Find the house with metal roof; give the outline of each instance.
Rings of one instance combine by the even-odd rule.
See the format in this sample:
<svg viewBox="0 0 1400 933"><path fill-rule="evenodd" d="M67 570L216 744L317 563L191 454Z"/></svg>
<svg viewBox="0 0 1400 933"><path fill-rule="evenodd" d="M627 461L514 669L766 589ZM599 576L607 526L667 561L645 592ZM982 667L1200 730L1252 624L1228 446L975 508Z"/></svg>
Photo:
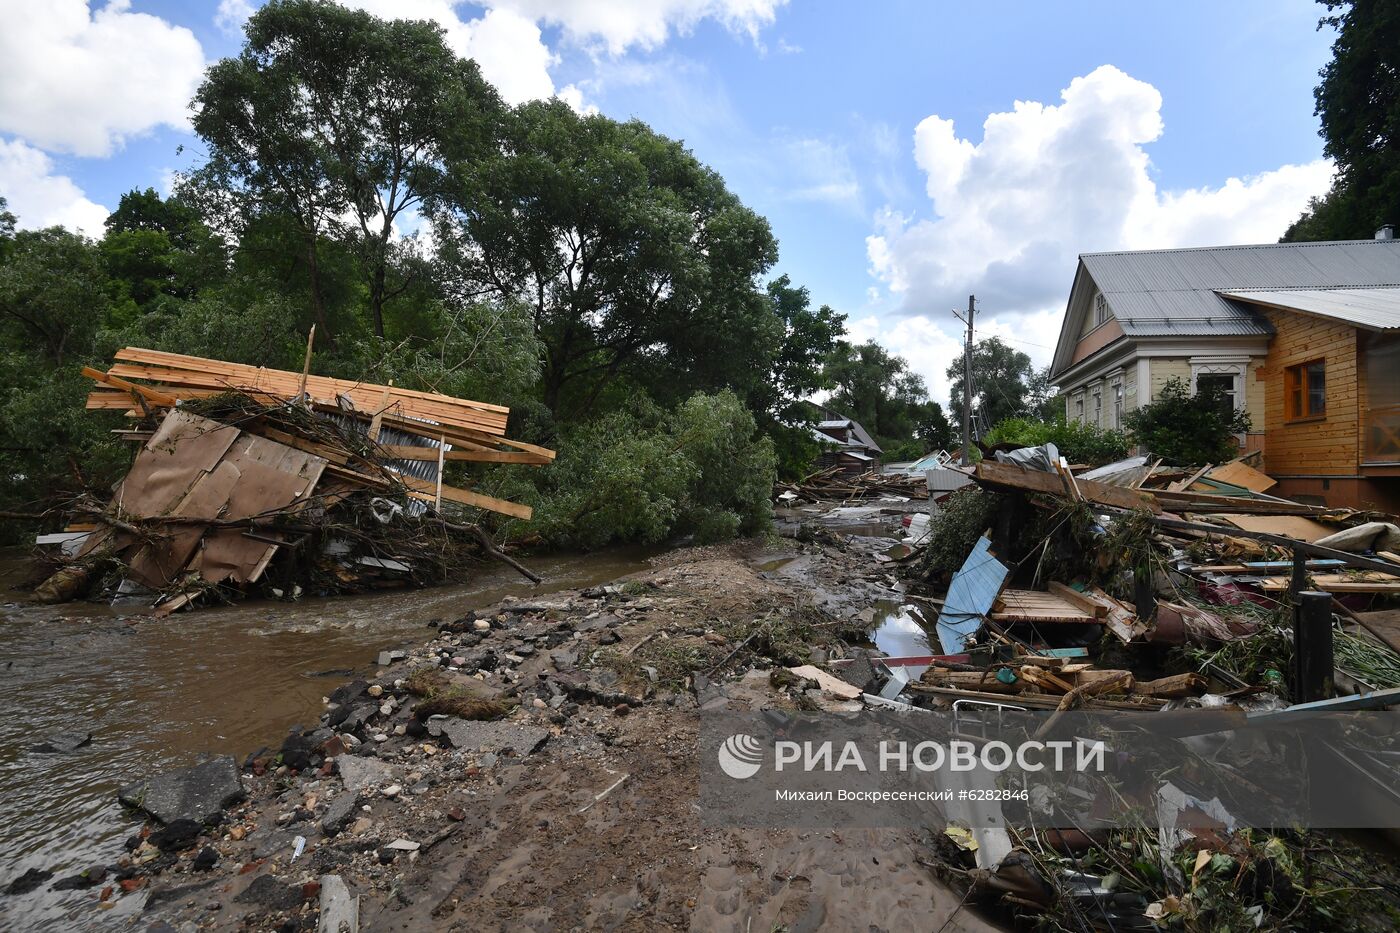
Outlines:
<svg viewBox="0 0 1400 933"><path fill-rule="evenodd" d="M858 422L823 406L817 406L823 418L812 428L813 438L819 442L822 452L818 456L816 464L819 470L838 465L843 475L853 476L879 469L882 449L865 428Z"/></svg>
<svg viewBox="0 0 1400 933"><path fill-rule="evenodd" d="M1178 377L1194 391L1211 382L1223 390L1227 401L1251 415L1252 433L1240 439L1243 451L1263 450L1265 470L1280 481L1280 494L1313 496L1333 505L1399 504L1393 482L1400 482L1400 243L1384 231L1374 240L1279 244L1087 254L1080 257L1052 365L1052 378L1060 387L1069 418L1107 428L1120 428L1127 413L1154 398L1170 378Z"/></svg>

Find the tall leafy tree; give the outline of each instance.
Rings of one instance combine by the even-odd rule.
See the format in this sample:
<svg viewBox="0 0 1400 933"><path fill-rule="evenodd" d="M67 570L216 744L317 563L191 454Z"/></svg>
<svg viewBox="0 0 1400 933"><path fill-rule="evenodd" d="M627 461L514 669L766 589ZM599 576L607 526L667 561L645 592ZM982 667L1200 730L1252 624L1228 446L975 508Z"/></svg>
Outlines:
<svg viewBox="0 0 1400 933"><path fill-rule="evenodd" d="M1337 163L1337 173L1332 190L1324 197L1313 201L1308 211L1284 233L1284 241L1368 238L1383 224L1400 224L1400 6L1389 0L1319 0L1328 11L1318 25L1336 29L1332 60L1323 67L1315 93L1315 113L1319 118L1325 153Z"/></svg>
<svg viewBox="0 0 1400 933"><path fill-rule="evenodd" d="M314 315L322 328L328 324L321 280L321 239L326 236L352 241L360 259L372 331L380 337L385 334L385 305L405 284L392 282L395 227L419 207L437 183L444 159L471 160L490 146L499 102L494 90L482 79L475 63L457 58L445 43L442 30L429 22L387 21L322 0L273 0L249 19L242 53L212 65L196 96L194 127L209 146L210 158L198 181L244 221L265 212L287 216L301 239Z"/></svg>
<svg viewBox="0 0 1400 933"><path fill-rule="evenodd" d="M973 412L988 429L1006 418L1021 416L1029 412L1028 398L1035 371L1028 355L1011 347L995 336L974 343L972 355L972 370L974 389L972 400ZM951 381L950 400L953 411L960 420L966 391L963 362L961 358L948 365L946 375Z"/></svg>
<svg viewBox="0 0 1400 933"><path fill-rule="evenodd" d="M542 395L548 409L573 415L590 410L605 389L628 378L664 396L679 388L711 388L757 361L771 363L767 348L781 343L782 329L757 281L776 259L777 246L766 221L743 205L718 176L679 143L659 135L638 121L619 122L600 115L580 115L559 100L524 103L505 120L501 149L489 157L452 161L446 195L436 206L438 239L460 295L523 299L530 308L543 349Z"/></svg>
<svg viewBox="0 0 1400 933"><path fill-rule="evenodd" d="M133 189L122 196L117 209L105 220L106 233L99 246L119 303L131 303L137 310L126 315L150 310L161 299L189 300L202 290L218 284L225 276L227 264L226 244L205 226L193 207L174 198L162 198L153 188Z"/></svg>
<svg viewBox="0 0 1400 933"><path fill-rule="evenodd" d="M768 283L766 290L773 314L781 329L781 339L771 364L758 373L749 393L749 405L756 413L779 419L790 419L794 403L831 386L823 364L845 333L846 315L838 313L827 304L812 309L809 289L793 285L789 277L785 274Z"/></svg>
<svg viewBox="0 0 1400 933"><path fill-rule="evenodd" d="M897 446L927 436L932 443L940 440L941 407L929 400L926 385L922 377L910 370L906 360L889 352L872 340L855 346L843 340L830 355L825 366L825 375L834 388L828 406L859 422L884 446Z"/></svg>

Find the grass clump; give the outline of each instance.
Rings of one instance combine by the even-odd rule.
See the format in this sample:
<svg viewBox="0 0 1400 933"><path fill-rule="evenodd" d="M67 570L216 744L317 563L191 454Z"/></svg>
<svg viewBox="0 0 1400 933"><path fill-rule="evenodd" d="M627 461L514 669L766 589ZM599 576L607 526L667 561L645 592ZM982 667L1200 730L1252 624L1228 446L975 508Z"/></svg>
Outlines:
<svg viewBox="0 0 1400 933"><path fill-rule="evenodd" d="M446 674L438 667L424 666L413 670L405 679L404 687L407 692L420 698L414 709L414 717L424 721L435 715L443 715L470 720L494 720L502 717L509 711L510 705L498 699L484 698L476 695L464 687L452 684Z"/></svg>

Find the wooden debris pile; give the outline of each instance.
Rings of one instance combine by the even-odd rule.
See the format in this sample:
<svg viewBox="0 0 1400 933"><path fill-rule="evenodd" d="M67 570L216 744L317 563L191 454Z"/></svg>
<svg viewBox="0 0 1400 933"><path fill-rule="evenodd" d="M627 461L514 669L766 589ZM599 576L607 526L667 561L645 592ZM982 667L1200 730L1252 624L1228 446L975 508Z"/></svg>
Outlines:
<svg viewBox="0 0 1400 933"><path fill-rule="evenodd" d="M135 423L118 433L141 446L109 503L78 502L73 511L91 530L72 549L72 559L40 588L39 595L55 602L97 589L150 594L164 613L207 596L225 598L259 584L272 595L352 591L389 585L440 582L484 552L534 576L500 552L478 524L444 516L444 503L528 520L531 507L443 481L449 462L548 464L554 451L505 438L507 408L438 394L311 375L295 373L129 347L108 371L83 369L98 385L87 401L88 409L124 411Z"/></svg>
<svg viewBox="0 0 1400 933"><path fill-rule="evenodd" d="M922 475L887 473L873 471L853 477L843 474L837 465L813 473L794 483L776 483L774 489L774 497L781 501L803 500L809 502L837 501L846 502L891 497L924 500L929 494L926 478Z"/></svg>

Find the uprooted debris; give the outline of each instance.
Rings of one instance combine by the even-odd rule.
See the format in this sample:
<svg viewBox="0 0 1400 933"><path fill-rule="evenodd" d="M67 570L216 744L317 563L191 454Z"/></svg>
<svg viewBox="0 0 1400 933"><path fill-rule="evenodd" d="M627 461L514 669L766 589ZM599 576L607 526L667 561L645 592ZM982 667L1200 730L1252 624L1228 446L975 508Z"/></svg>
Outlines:
<svg viewBox="0 0 1400 933"><path fill-rule="evenodd" d="M72 504L69 531L83 536L65 544L67 558L37 590L39 598L56 602L99 590L125 595L147 593L164 613L206 597L225 598L259 584L272 596L341 592L442 580L485 554L533 575L497 549L488 533L477 524L446 518L442 503L529 518L529 507L442 482L448 461L547 464L554 456L550 450L503 438L506 409L446 396L131 348L126 348L110 371L85 370L101 387L89 397L88 408L126 410L137 425L120 433L143 446L108 504L83 499Z"/></svg>
<svg viewBox="0 0 1400 933"><path fill-rule="evenodd" d="M776 483L773 496L780 502L792 502L853 501L891 497L926 499L930 493L924 474L906 474L884 473L877 470L854 476L842 471L840 467L830 467L810 474L795 483Z"/></svg>
<svg viewBox="0 0 1400 933"><path fill-rule="evenodd" d="M930 536L901 564L910 585L941 607L936 626L943 653L922 659L912 678L881 696L912 706L945 709L1150 712L1192 707L1276 717L1309 710L1376 709L1400 700L1400 611L1360 605L1400 596L1400 532L1391 516L1328 509L1270 495L1275 482L1246 461L1183 471L1143 456L1088 472L1071 468L1049 447L984 460L971 471L977 486L957 493L932 521ZM1238 828L1219 801L1197 801L1166 782L1158 790L1216 821L1211 832L1122 828L1088 832L1043 813L1022 825L1011 819L1010 853L987 860L967 830L951 825L937 848L940 863L981 901L1062 929L1296 929L1344 926L1385 929L1400 906L1400 868L1373 866L1367 853L1326 833ZM1362 741L1341 756L1400 806L1393 768Z"/></svg>

